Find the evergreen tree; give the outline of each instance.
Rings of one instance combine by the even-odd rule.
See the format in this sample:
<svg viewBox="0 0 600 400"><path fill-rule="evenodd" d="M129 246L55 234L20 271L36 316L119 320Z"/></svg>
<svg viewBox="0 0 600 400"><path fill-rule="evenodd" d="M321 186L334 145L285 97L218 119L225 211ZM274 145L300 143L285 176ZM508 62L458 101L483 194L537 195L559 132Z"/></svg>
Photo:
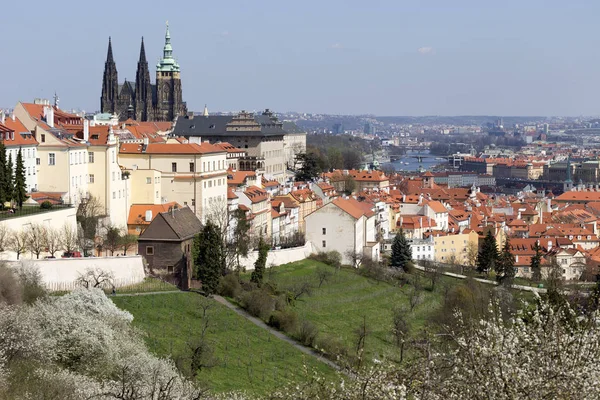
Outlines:
<svg viewBox="0 0 600 400"><path fill-rule="evenodd" d="M240 257L247 257L249 250L249 239L248 234L251 226L244 210L237 208L233 213L233 217L235 221L235 227L233 231L233 240L230 247L233 249L236 259L237 272L241 271Z"/></svg>
<svg viewBox="0 0 600 400"><path fill-rule="evenodd" d="M14 186L13 181L13 167L12 156L10 153L5 167L5 172L4 185L3 189L6 197L6 202L12 202L13 198L14 190L13 191Z"/></svg>
<svg viewBox="0 0 600 400"><path fill-rule="evenodd" d="M310 181L318 177L320 172L321 172L321 168L319 167L318 158L314 153L301 153L296 156L295 162L300 165L296 172L295 179L297 181Z"/></svg>
<svg viewBox="0 0 600 400"><path fill-rule="evenodd" d="M254 270L251 275L251 282L253 282L260 286L262 285L263 277L268 255L269 245L264 241L262 235L259 240L258 249L258 257L254 264Z"/></svg>
<svg viewBox="0 0 600 400"><path fill-rule="evenodd" d="M21 148L20 147L17 156L15 174L13 193L13 197L20 210L24 202L28 197L26 193L26 181L25 170Z"/></svg>
<svg viewBox="0 0 600 400"><path fill-rule="evenodd" d="M484 239L481 250L478 255L477 260L477 271L481 273L487 273L494 269L495 264L498 259L498 253L497 249L496 240L492 233L490 229Z"/></svg>
<svg viewBox="0 0 600 400"><path fill-rule="evenodd" d="M537 282L541 281L542 276L541 275L541 269L542 249L540 245L539 246L539 241L535 241L534 247L535 255L531 259L530 267L532 274L532 279Z"/></svg>
<svg viewBox="0 0 600 400"><path fill-rule="evenodd" d="M496 274L496 280L501 283L506 283L510 284L516 273L515 268L515 259L514 255L510 251L510 242L508 238L507 238L504 245L502 250L498 257L498 259L494 265L494 267Z"/></svg>
<svg viewBox="0 0 600 400"><path fill-rule="evenodd" d="M393 241L391 258L390 262L392 267L401 268L408 272L409 266L412 260L412 254L410 246L402 230L400 230L395 236Z"/></svg>
<svg viewBox="0 0 600 400"><path fill-rule="evenodd" d="M6 173L7 167L6 148L1 140L0 142L0 209L3 209L5 202L9 201L9 197L5 191L6 185L6 178L7 180Z"/></svg>
<svg viewBox="0 0 600 400"><path fill-rule="evenodd" d="M217 226L209 220L204 226L201 232L194 238L193 253L193 259L196 276L202 283L203 290L208 294L214 294L217 288L221 274L222 266L221 262L222 258L222 242L220 232Z"/></svg>

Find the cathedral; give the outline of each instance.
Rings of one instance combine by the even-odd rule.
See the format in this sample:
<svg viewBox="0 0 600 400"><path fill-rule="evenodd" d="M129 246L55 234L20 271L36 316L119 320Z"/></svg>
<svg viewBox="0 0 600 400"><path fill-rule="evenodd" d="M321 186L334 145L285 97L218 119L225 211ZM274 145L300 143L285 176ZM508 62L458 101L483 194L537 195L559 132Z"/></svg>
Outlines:
<svg viewBox="0 0 600 400"><path fill-rule="evenodd" d="M186 103L182 101L182 90L180 74L180 67L173 57L169 28L167 23L163 56L156 66L156 83L152 85L145 51L144 42L142 37L140 53L137 69L135 82L127 81L119 85L116 65L113 57L111 40L109 37L108 51L103 78L101 101L101 112L106 113L116 114L120 120L133 119L139 121L172 121L179 116L186 115Z"/></svg>

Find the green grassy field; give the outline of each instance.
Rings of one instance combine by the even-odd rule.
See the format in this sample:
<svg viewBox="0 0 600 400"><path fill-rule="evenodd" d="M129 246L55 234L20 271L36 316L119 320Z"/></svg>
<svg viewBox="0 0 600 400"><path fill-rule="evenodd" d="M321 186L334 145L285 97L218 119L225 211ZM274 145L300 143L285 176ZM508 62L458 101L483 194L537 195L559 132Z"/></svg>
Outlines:
<svg viewBox="0 0 600 400"><path fill-rule="evenodd" d="M354 349L356 345L356 332L366 316L366 322L370 332L366 340L365 352L368 360L385 358L395 360L399 358L399 352L394 343L392 333L392 310L397 307L406 307L406 318L411 327L410 337L416 338L428 324L428 320L439 307L442 297L442 284L456 284L454 280L444 277L440 279L434 292L425 289L421 291L422 301L410 312L409 299L413 286L406 284L401 287L363 277L353 270L343 269L336 272L334 268L327 266L316 261L307 259L302 261L276 267L266 272L265 279L276 282L278 288L283 288L300 280L309 279L313 281L315 287L311 295L301 297L294 306L300 318L313 322L319 328L319 335L329 335L339 339L350 349ZM330 268L334 275L319 288L315 270L320 265ZM429 287L429 283L424 277L421 281L424 288Z"/></svg>
<svg viewBox="0 0 600 400"><path fill-rule="evenodd" d="M236 390L258 395L266 394L288 382L304 380L303 365L316 369L334 380L335 373L331 368L309 356L304 355L289 344L282 341L213 300L209 300L212 305L207 315L211 323L208 338L214 347L218 364L210 369L203 369L199 374L198 379L214 391L221 392ZM207 300L196 293L183 293L163 294L112 298L116 305L134 314L134 324L147 334L146 342L151 350L161 356L171 356L175 358L186 350L188 341L197 335L203 324L201 302Z"/></svg>

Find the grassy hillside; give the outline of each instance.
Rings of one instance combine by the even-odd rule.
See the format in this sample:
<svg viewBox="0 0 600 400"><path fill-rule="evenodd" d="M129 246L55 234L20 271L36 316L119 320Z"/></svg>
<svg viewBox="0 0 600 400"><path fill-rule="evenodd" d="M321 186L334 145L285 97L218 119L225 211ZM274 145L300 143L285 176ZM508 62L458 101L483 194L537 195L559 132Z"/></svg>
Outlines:
<svg viewBox="0 0 600 400"><path fill-rule="evenodd" d="M210 369L203 369L199 374L198 379L213 390L220 392L235 390L242 390L252 394L265 394L289 381L296 381L304 379L302 366L306 365L332 377L334 373L328 366L302 353L213 300L209 300L212 305L207 314L210 322L208 337L213 345L218 364ZM201 302L207 300L195 293L174 293L128 297L116 297L112 300L121 308L126 309L134 315L134 324L147 334L147 344L151 350L159 355L177 357L186 351L187 345L200 331L203 324Z"/></svg>
<svg viewBox="0 0 600 400"><path fill-rule="evenodd" d="M417 337L426 324L428 320L439 307L442 297L442 286L439 282L435 292L420 290L421 302L410 312L409 299L414 287L408 284L401 287L367 278L358 274L355 270L343 269L336 272L334 268L325 265L316 261L308 259L267 270L265 279L275 281L278 288L284 288L302 280L311 280L314 288L311 295L301 297L294 306L300 318L313 322L318 327L320 336L330 336L338 339L350 349L356 348L356 331L365 319L370 333L367 337L365 351L368 359L387 357L391 359L399 359L399 352L394 343L391 331L392 327L392 310L397 307L406 307L406 318L411 328L410 337ZM318 288L317 269L320 265L330 269L334 274ZM450 279L440 279L445 284L454 284ZM424 278L422 282L424 287L428 287L429 283Z"/></svg>

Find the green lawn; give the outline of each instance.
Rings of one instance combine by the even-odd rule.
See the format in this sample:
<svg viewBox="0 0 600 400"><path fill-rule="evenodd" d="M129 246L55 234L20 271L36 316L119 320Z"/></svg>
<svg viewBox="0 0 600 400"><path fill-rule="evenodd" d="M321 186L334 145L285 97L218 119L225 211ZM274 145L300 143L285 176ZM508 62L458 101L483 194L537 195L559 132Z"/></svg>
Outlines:
<svg viewBox="0 0 600 400"><path fill-rule="evenodd" d="M392 310L396 307L406 307L406 317L411 327L411 337L418 337L423 328L428 325L427 319L439 308L442 296L441 281L445 284L456 284L456 281L445 277L441 278L435 292L428 291L429 281L424 278L420 282L425 289L421 291L422 302L410 311L409 298L413 288L409 283L401 287L363 277L351 269L341 269L319 288L315 288L310 296L302 296L294 306L300 318L313 322L319 328L319 335L330 335L339 339L351 350L356 346L356 331L365 317L370 333L367 338L365 350L368 359L380 358L398 359L399 355L398 349L394 344L391 332L392 324ZM299 280L308 279L314 280L314 286L319 286L315 271L321 263L308 259L274 268L265 272L265 279L276 281L278 288L283 288ZM333 271L333 267L325 266Z"/></svg>
<svg viewBox="0 0 600 400"><path fill-rule="evenodd" d="M170 283L164 281L160 279L152 277L146 277L142 282L135 284L120 287L116 289L116 293L121 294L141 293L148 292L178 291L179 290L176 286ZM108 296L112 292L112 288L106 288L105 291Z"/></svg>
<svg viewBox="0 0 600 400"><path fill-rule="evenodd" d="M316 369L333 379L335 374L331 368L309 356L305 356L299 351L221 305L210 299L212 306L208 313L211 322L208 337L213 344L216 356L219 361L217 366L200 372L199 380L210 388L217 392L235 391L245 391L250 394L262 395L280 387L285 383L304 379L303 365ZM176 357L186 349L186 343L199 332L203 323L200 303L206 299L196 293L175 293L112 298L116 305L131 312L134 316L134 324L147 334L146 340L150 349L158 355Z"/></svg>

